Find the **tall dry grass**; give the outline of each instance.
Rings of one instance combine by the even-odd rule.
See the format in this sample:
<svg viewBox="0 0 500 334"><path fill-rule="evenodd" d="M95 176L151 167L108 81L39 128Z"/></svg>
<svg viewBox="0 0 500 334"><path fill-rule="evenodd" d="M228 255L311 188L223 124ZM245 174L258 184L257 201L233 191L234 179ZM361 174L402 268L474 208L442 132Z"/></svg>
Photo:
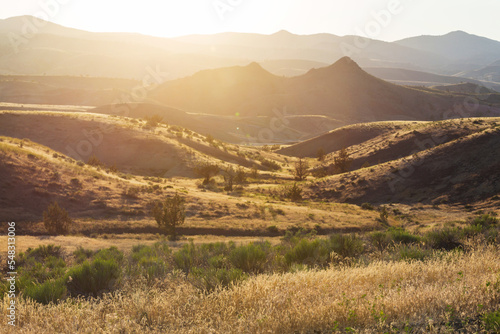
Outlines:
<svg viewBox="0 0 500 334"><path fill-rule="evenodd" d="M19 317L17 332L36 333L134 333L157 332L180 333L302 333L344 331L348 326L359 332L406 331L432 333L447 328L451 332L460 325L468 331L480 331L479 316L484 312L498 309L500 302L500 249L496 246L477 248L466 253L443 253L440 257L424 262L377 262L364 266L333 267L327 270L256 276L236 286L208 294L202 294L179 276L171 275L152 288L140 282L129 282L127 287L121 291L96 300L68 299L57 305L44 306L28 301L19 300L17 313ZM1 314L0 332L14 333L6 324L6 301L3 302Z"/></svg>

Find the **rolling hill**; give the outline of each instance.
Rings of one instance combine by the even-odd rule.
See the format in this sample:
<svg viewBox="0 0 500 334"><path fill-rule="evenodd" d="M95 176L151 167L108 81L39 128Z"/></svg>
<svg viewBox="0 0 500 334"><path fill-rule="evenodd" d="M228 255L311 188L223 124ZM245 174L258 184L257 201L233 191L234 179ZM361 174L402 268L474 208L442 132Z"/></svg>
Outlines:
<svg viewBox="0 0 500 334"><path fill-rule="evenodd" d="M113 166L121 172L140 175L168 177L177 176L194 176L193 167L204 161L212 161L221 165L239 165L247 167L251 167L255 164L260 167L258 162L237 155L237 151L224 150L208 144L205 137L178 127L169 127L161 123L156 127L148 126L146 122L124 117L102 115L93 113L69 112L51 112L5 111L0 113L0 135L21 139L25 138L48 147L74 159L86 162L93 156L97 157L105 166Z"/></svg>
<svg viewBox="0 0 500 334"><path fill-rule="evenodd" d="M400 122L358 125L344 128L316 139L315 146L323 144L331 150L346 146L353 159L352 167L354 171L317 180L310 189L312 198L328 198L334 201L343 201L360 204L364 202L377 203L454 203L469 204L497 198L500 191L500 180L497 173L500 156L490 153L496 151L500 142L499 130L500 118L482 118L484 119L454 120L435 122ZM293 147L296 151L300 149L311 153L311 144ZM328 155L324 165L332 164L335 153ZM335 137L345 138L344 142L334 141ZM372 131L361 131L364 127L371 127Z"/></svg>

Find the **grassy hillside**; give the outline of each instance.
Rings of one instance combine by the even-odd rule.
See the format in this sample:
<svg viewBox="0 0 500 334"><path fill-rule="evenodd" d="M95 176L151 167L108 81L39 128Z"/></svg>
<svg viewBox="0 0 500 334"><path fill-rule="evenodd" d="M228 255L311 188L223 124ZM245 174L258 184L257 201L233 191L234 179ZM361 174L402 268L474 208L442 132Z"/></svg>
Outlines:
<svg viewBox="0 0 500 334"><path fill-rule="evenodd" d="M318 180L311 188L311 196L318 198L329 198L336 201L345 201L357 203L370 202L379 203L383 202L430 203L456 203L469 204L486 200L492 200L497 203L500 190L496 169L499 163L498 156L490 153L495 151L499 143L499 118L494 119L472 119L468 121L448 121L399 125L395 124L395 129L348 148L353 160L352 167L355 171ZM325 165L332 164L332 159L337 153L328 156Z"/></svg>

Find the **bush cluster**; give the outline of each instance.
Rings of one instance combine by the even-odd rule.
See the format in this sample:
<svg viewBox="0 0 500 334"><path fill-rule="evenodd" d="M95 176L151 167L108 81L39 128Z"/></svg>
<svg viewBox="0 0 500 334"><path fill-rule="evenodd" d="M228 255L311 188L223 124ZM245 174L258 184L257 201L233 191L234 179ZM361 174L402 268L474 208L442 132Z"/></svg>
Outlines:
<svg viewBox="0 0 500 334"><path fill-rule="evenodd" d="M204 291L212 291L219 287L225 287L243 280L252 275L263 273L282 273L341 264L346 265L365 265L374 260L405 261L423 261L441 256L448 251L467 251L465 239L476 236L489 243L498 243L498 220L492 213L472 218L463 228L455 227L446 227L429 231L423 234L418 235L401 228L390 228L365 234L333 234L328 237L317 237L314 230L310 232L296 228L288 230L279 245L272 245L268 242L255 242L244 245L238 245L233 242L225 243L195 244L191 241L175 252L170 249L166 241L158 242L150 246L142 245L134 246L130 255L126 256L114 246L97 252L78 248L70 259L73 265L67 266L68 257L64 255L59 246L41 246L19 254L17 288L23 296L45 304L61 300L68 296L96 296L119 287L124 278L131 280L143 277L149 285L162 280L167 274L180 273L196 287ZM1 282L0 292L6 291L6 282Z"/></svg>

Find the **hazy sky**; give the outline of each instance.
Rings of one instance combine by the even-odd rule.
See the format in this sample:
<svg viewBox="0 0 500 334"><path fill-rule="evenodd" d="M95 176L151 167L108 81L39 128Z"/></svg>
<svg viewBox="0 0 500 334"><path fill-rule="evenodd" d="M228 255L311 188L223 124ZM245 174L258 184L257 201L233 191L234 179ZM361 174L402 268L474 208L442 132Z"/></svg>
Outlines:
<svg viewBox="0 0 500 334"><path fill-rule="evenodd" d="M51 21L62 25L90 31L116 31L137 32L150 35L170 37L189 34L232 31L270 34L283 29L298 34L309 34L326 32L341 35L358 34L389 41L425 34L440 35L451 31L460 30L494 39L500 40L500 0L301 0L144 0L140 1L122 0L24 0L20 1L0 0L0 18L23 15L33 15L47 18Z"/></svg>

